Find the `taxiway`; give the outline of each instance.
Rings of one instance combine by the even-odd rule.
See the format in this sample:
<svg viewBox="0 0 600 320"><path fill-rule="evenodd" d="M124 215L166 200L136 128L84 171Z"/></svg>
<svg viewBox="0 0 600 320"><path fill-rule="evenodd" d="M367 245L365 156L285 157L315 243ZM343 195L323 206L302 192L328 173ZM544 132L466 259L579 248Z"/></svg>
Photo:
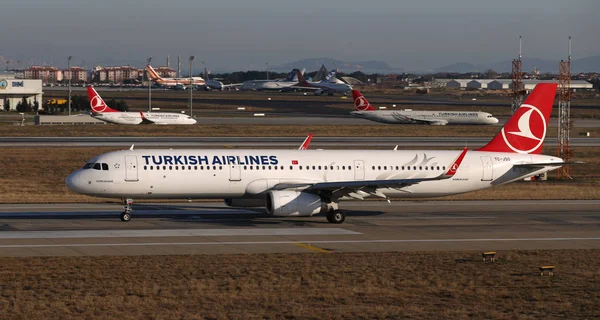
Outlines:
<svg viewBox="0 0 600 320"><path fill-rule="evenodd" d="M319 253L424 250L479 250L600 248L600 214L597 209L600 201L399 201L390 203L377 201L343 202L341 206L349 216L343 225L331 225L320 215L304 218L267 217L261 210L233 209L218 203L201 202L164 204L137 204L130 223L121 222L118 217L121 207L117 204L9 204L0 206L0 256L64 256L194 254L313 252Z"/></svg>

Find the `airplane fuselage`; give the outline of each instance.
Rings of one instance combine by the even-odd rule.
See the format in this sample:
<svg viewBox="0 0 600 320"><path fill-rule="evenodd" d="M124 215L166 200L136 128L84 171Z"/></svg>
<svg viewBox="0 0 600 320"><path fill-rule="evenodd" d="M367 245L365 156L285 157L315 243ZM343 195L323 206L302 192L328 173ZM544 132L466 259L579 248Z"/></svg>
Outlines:
<svg viewBox="0 0 600 320"><path fill-rule="evenodd" d="M164 125L175 125L194 124L198 121L184 114L160 112L151 112L143 114L145 118L157 124ZM105 112L103 113L97 113L91 114L94 118L111 123L118 124L141 124L143 120L139 112Z"/></svg>
<svg viewBox="0 0 600 320"><path fill-rule="evenodd" d="M392 124L419 124L442 125L489 125L498 123L498 119L494 117L490 114L485 112L461 111L418 111L396 110L372 110L368 111L353 111L350 115L378 122Z"/></svg>
<svg viewBox="0 0 600 320"><path fill-rule="evenodd" d="M67 186L73 191L92 196L114 198L200 199L205 198L260 198L278 184L290 184L347 181L432 178L444 173L461 152L457 151L414 150L404 151L306 150L145 150L140 149L109 152L96 157L87 164L89 168L76 170L66 180ZM384 188L377 190L389 197L415 198L444 196L474 191L514 181L555 169L561 165L532 168L513 167L514 164L537 163L563 163L560 158L542 155L490 152L468 151L455 175L448 179L423 182L398 189ZM99 170L93 168L95 163L106 164L98 166Z"/></svg>

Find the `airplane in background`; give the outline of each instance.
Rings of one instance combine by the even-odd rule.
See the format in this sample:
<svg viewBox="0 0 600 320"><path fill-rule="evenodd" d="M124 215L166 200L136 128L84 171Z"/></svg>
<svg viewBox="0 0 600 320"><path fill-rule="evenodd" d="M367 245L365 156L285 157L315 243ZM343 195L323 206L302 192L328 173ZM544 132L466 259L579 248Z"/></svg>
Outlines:
<svg viewBox="0 0 600 320"><path fill-rule="evenodd" d="M335 75L336 71L332 70L324 80L317 82L310 82L305 79L302 74L298 73L298 81L299 82L288 88L289 89L307 90L312 91L316 95L321 95L325 93L329 95L333 95L335 93L340 93L345 95L352 90L352 86L341 81L336 78Z"/></svg>
<svg viewBox="0 0 600 320"><path fill-rule="evenodd" d="M488 144L476 150L350 150L196 149L145 149L114 151L98 155L66 178L67 188L78 193L98 197L126 199L124 210L120 216L122 221L130 221L133 199L205 199L223 198L230 207L264 207L269 215L287 217L303 217L323 213L331 223L343 223L346 217L339 207L340 200L374 197L387 199L391 197L408 198L438 197L470 192L508 183L547 172L568 164L560 158L541 154L556 91L558 84L538 84L526 100Z"/></svg>
<svg viewBox="0 0 600 320"><path fill-rule="evenodd" d="M149 76L151 80L160 85L171 88L176 87L185 89L185 86L189 86L190 84L196 86L202 86L206 84L206 81L201 77L192 77L182 78L184 77L178 78L163 78L153 69L151 65L148 64L146 67Z"/></svg>
<svg viewBox="0 0 600 320"><path fill-rule="evenodd" d="M304 74L305 70L294 69L290 71L284 79L266 80L251 80L243 82L241 86L241 90L253 90L257 91L268 90L284 90L298 83L297 75L299 71L300 74Z"/></svg>
<svg viewBox="0 0 600 320"><path fill-rule="evenodd" d="M110 108L92 86L87 86L87 92L90 103L92 117L106 122L117 124L148 124L171 125L196 124L197 121L189 116L184 114L159 112L153 112L144 114L142 111L138 112L123 112Z"/></svg>
<svg viewBox="0 0 600 320"><path fill-rule="evenodd" d="M419 111L409 110L376 110L358 90L352 90L352 94L356 111L350 112L351 115L373 121L391 124L414 124L437 125L489 125L498 123L498 119L489 113L484 112L464 111Z"/></svg>

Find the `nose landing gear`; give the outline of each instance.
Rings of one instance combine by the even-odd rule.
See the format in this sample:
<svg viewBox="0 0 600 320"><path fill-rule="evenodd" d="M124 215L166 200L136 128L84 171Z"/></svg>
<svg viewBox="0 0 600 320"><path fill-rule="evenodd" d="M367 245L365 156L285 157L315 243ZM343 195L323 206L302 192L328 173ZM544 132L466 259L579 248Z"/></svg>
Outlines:
<svg viewBox="0 0 600 320"><path fill-rule="evenodd" d="M130 221L131 217L131 213L132 209L133 199L126 199L125 202L125 206L123 207L124 211L121 213L120 217L121 221L126 222Z"/></svg>

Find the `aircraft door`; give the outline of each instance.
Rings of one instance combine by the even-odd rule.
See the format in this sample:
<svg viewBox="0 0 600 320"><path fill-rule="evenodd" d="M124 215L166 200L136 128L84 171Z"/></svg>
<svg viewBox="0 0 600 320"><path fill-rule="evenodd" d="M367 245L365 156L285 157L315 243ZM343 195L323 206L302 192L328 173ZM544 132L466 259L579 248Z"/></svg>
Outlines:
<svg viewBox="0 0 600 320"><path fill-rule="evenodd" d="M364 160L354 160L354 179L357 180L364 180L365 178Z"/></svg>
<svg viewBox="0 0 600 320"><path fill-rule="evenodd" d="M229 180L232 181L241 181L241 166L237 164L231 164L230 167L230 176Z"/></svg>
<svg viewBox="0 0 600 320"><path fill-rule="evenodd" d="M138 175L137 160L137 156L126 155L125 158L126 170L126 174L125 181L138 181Z"/></svg>
<svg viewBox="0 0 600 320"><path fill-rule="evenodd" d="M481 181L491 181L493 178L493 166L492 162L491 157L487 156L482 156L481 159L483 171L482 177Z"/></svg>

